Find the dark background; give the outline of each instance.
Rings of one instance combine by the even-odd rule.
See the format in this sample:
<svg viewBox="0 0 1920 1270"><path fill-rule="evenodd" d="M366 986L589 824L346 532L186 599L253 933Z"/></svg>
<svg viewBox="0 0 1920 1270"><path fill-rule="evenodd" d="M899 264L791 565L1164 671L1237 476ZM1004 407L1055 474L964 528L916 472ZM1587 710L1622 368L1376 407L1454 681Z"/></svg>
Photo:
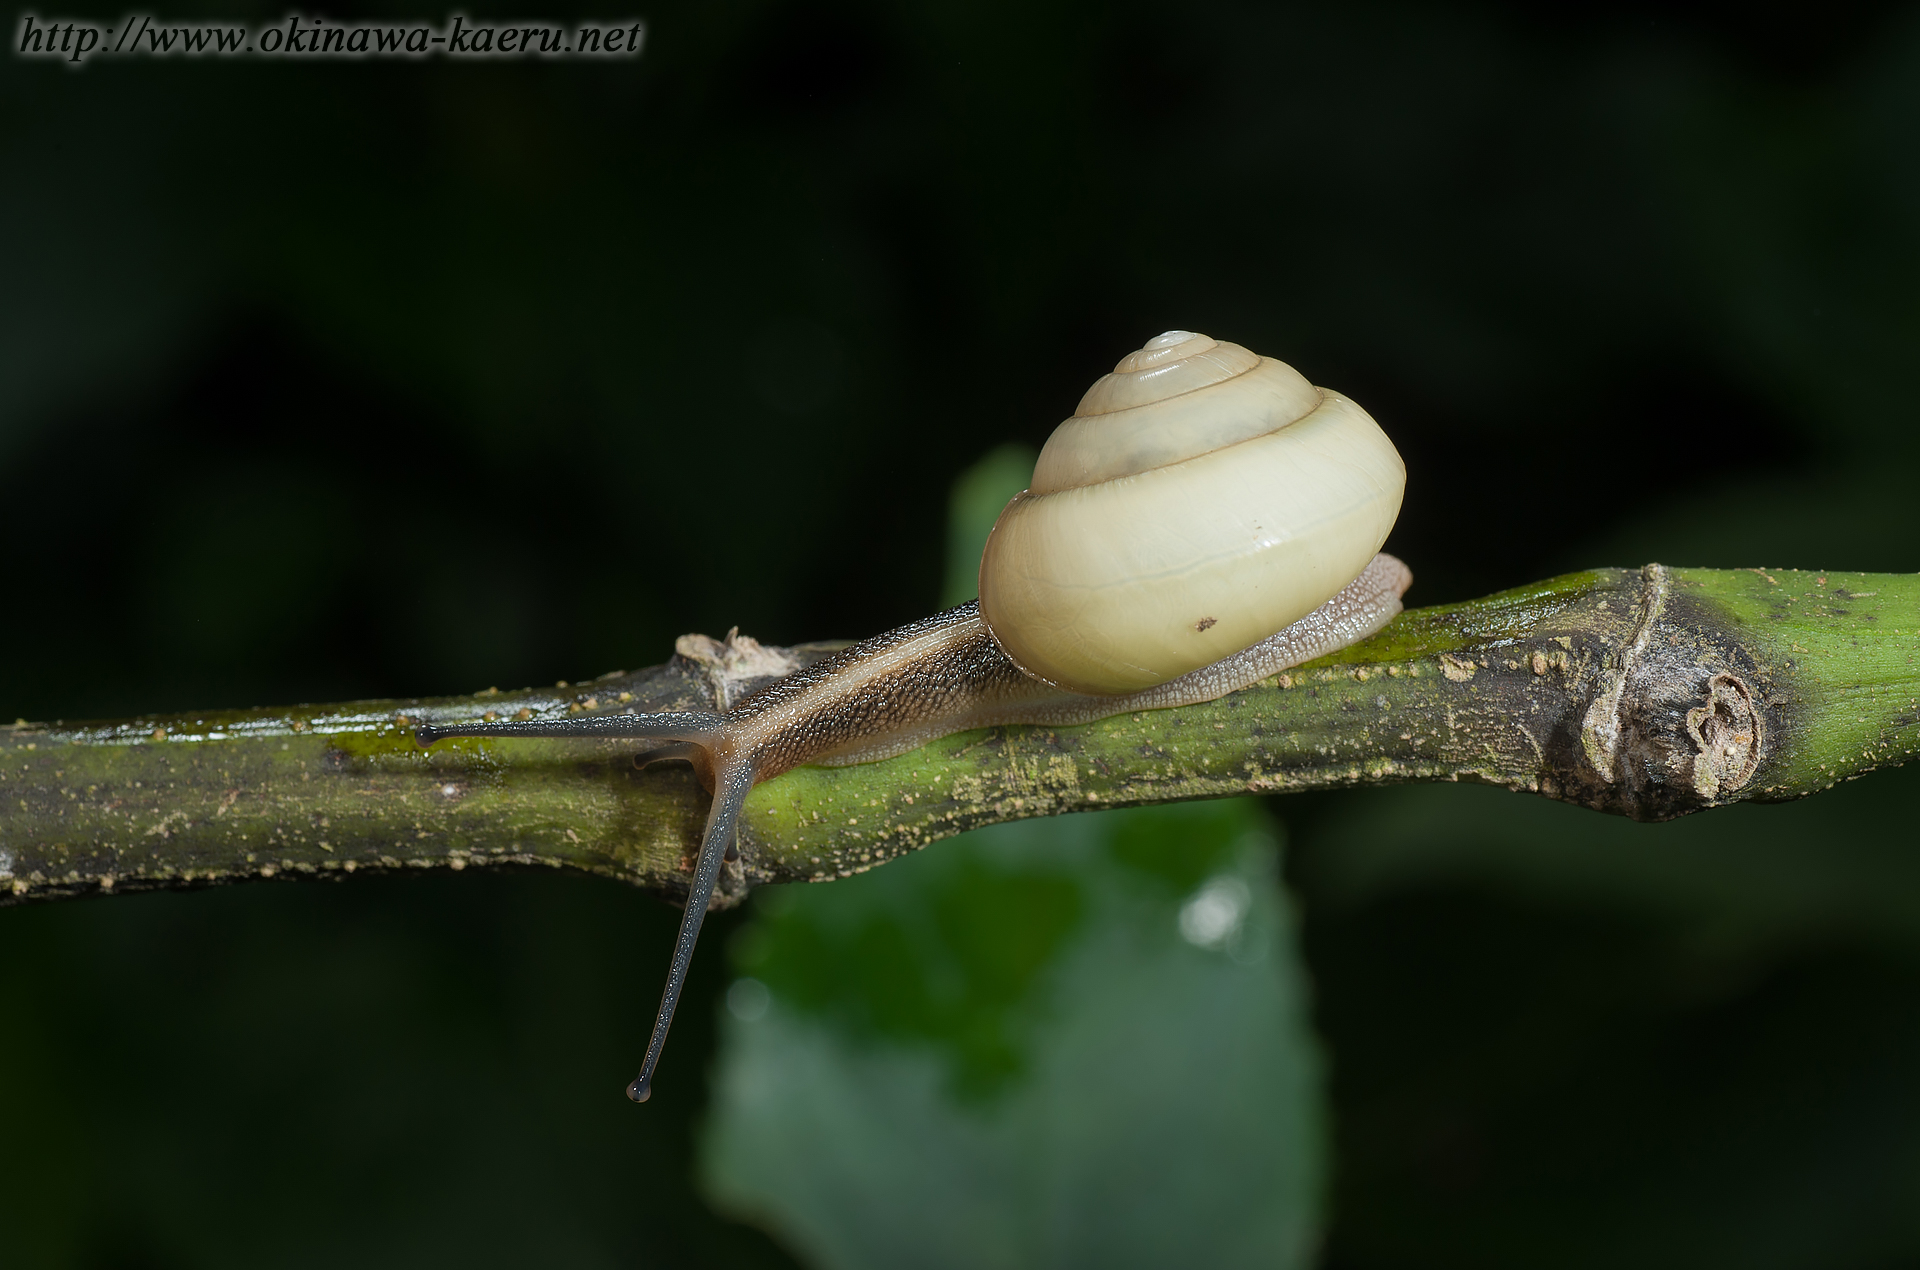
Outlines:
<svg viewBox="0 0 1920 1270"><path fill-rule="evenodd" d="M822 6L735 3L607 9L595 1L550 17L644 17L648 45L632 62L0 62L0 500L5 531L0 714L38 718L443 692L569 679L664 660L677 632L739 627L770 642L871 634L935 607L949 483L999 442L1039 443L1097 373L1158 330L1183 325L1281 357L1365 404L1401 446L1411 481L1392 547L1416 569L1415 603L1439 603L1594 564L1920 568L1913 368L1920 316L1920 8L1517 4ZM1745 808L1648 829L1482 789L1406 789L1278 801L1333 1073L1337 1154L1328 1266L1920 1266L1920 901L1908 775L1891 772L1787 809ZM631 981L654 982L678 914L608 883L543 877L441 877L150 896L0 911L0 1260L42 1265L365 1264L782 1264L770 1241L705 1209L687 1167L698 1098L633 1110L612 1097L643 1037ZM725 962L701 959L674 1040L679 1071L701 1069ZM350 4L328 16L440 19L438 12ZM273 16L215 2L162 17Z"/></svg>

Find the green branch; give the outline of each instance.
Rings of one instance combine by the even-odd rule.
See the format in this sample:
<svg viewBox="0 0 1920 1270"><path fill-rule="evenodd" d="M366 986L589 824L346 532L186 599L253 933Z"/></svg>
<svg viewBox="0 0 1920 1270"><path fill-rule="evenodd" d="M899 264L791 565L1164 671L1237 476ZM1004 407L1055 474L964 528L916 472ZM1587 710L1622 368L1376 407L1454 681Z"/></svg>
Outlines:
<svg viewBox="0 0 1920 1270"><path fill-rule="evenodd" d="M1367 642L1206 706L1126 715L1078 728L1003 727L959 734L880 764L797 770L756 789L747 802L740 859L722 879L723 899L737 899L752 883L844 877L968 828L1010 819L1183 799L1416 780L1477 780L1651 821L1737 801L1797 799L1920 751L1920 575L1647 569L1578 573L1466 603L1409 611ZM787 650L685 637L669 664L573 687L448 699L194 713L103 724L0 727L0 903L263 878L425 868L537 866L577 868L665 891L684 890L707 801L685 764L635 768L629 747L607 742L462 740L422 752L411 739L417 723L486 716L554 717L583 711L713 709L766 677L821 655L826 645Z"/></svg>

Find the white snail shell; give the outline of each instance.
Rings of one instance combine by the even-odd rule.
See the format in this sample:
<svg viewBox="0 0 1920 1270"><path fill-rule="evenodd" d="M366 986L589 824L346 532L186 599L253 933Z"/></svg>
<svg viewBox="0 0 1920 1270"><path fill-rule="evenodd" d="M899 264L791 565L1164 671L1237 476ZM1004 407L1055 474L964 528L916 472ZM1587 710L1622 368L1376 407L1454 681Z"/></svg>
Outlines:
<svg viewBox="0 0 1920 1270"><path fill-rule="evenodd" d="M1148 342L1095 383L1042 449L1030 488L1009 503L992 530L980 567L980 612L1003 651L1028 674L1076 693L1119 694L1147 688L1223 659L1281 630L1331 599L1368 564L1385 540L1401 505L1406 469L1393 445L1367 413L1342 395L1315 387L1286 364L1192 332L1170 331Z"/></svg>

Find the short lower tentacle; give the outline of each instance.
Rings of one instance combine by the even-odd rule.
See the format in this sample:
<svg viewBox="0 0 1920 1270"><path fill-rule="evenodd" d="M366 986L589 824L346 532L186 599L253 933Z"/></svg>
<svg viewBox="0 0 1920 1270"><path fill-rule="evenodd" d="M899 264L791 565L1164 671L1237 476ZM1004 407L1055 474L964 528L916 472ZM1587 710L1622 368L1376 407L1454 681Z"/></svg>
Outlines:
<svg viewBox="0 0 1920 1270"><path fill-rule="evenodd" d="M658 762L678 760L691 761L704 752L704 747L695 742L676 742L657 746L637 753L632 757L635 767L644 768Z"/></svg>

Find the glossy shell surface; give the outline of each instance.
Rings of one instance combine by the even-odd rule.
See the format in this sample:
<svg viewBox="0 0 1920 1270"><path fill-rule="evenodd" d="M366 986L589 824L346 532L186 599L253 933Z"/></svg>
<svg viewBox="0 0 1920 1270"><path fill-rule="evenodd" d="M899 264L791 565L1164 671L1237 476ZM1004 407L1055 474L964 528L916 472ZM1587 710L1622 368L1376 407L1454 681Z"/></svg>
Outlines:
<svg viewBox="0 0 1920 1270"><path fill-rule="evenodd" d="M980 566L981 611L998 644L1027 673L1076 692L1110 694L1138 691L1218 661L1280 630L1323 604L1360 573L1384 542L1400 507L1405 469L1392 444L1367 413L1342 395L1316 388L1286 364L1190 332L1167 332L1128 357L1093 386L1041 452L1031 489L1011 501L995 525Z"/></svg>

